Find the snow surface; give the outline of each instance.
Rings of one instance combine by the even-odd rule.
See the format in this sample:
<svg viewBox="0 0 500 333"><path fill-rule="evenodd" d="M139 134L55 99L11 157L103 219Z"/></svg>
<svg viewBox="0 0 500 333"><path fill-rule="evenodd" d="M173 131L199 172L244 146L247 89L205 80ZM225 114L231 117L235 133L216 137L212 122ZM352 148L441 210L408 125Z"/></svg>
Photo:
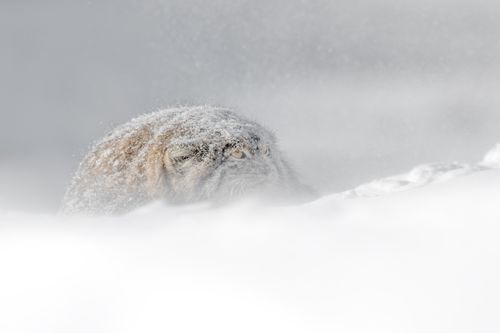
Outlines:
<svg viewBox="0 0 500 333"><path fill-rule="evenodd" d="M497 205L500 194L500 170L492 168L499 162L497 146L478 167L455 164L421 167L402 178L427 186L418 188L414 186L388 187L391 195L347 200L338 195L330 195L308 204L284 207L262 207L247 201L228 207L213 208L203 205L172 208L154 204L120 218L65 219L48 215L33 215L5 211L0 213L0 332L355 332L499 332L500 328L500 212Z"/></svg>
<svg viewBox="0 0 500 333"><path fill-rule="evenodd" d="M345 198L368 197L373 197L411 189L434 183L446 181L461 176L470 174L474 172L500 168L500 144L496 144L485 156L482 161L476 164L469 164L457 162L447 163L434 163L417 166L408 173L390 177L375 180L369 183L361 185L351 190L336 195Z"/></svg>

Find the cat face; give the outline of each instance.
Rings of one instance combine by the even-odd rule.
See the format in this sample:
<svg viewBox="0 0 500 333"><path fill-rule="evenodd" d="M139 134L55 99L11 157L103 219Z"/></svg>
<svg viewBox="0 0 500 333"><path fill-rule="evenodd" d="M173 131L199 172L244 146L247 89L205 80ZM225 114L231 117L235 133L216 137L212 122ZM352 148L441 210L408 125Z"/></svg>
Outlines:
<svg viewBox="0 0 500 333"><path fill-rule="evenodd" d="M244 193L248 192L272 183L277 174L279 168L276 164L275 157L271 148L273 142L271 137L263 138L255 134L244 136L236 136L232 138L208 138L200 141L172 144L167 147L164 158L165 175L170 201L179 203L210 199L223 200L237 197Z"/></svg>

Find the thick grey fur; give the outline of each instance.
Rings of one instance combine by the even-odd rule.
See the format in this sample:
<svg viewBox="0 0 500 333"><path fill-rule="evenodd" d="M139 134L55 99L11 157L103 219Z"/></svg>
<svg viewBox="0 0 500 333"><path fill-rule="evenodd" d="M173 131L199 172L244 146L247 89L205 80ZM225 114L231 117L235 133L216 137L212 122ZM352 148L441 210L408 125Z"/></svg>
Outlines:
<svg viewBox="0 0 500 333"><path fill-rule="evenodd" d="M103 214L120 214L161 198L171 204L192 203L207 200L220 203L250 194L270 198L312 198L312 191L301 183L279 149L274 135L262 126L227 109L207 106L194 107L181 107L163 110L141 116L116 128L95 144L82 161L63 199L62 212L66 214L98 215ZM235 158L231 155L235 148L245 152L243 158Z"/></svg>

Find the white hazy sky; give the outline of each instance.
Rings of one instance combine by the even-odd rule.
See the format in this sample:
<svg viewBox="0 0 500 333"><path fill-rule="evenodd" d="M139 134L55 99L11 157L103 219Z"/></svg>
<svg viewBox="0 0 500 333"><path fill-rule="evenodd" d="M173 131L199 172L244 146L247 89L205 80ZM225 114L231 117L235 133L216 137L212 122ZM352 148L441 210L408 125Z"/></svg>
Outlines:
<svg viewBox="0 0 500 333"><path fill-rule="evenodd" d="M9 206L53 211L75 167L91 142L104 134L109 128L138 114L177 104L214 104L232 107L255 118L276 131L284 149L305 179L324 193L346 189L376 177L390 175L428 161L476 160L499 139L500 101L497 93L500 44L498 37L500 6L496 1L449 0L427 1L310 1L288 0L247 1L158 0L50 1L0 1L0 181L3 185L0 196Z"/></svg>

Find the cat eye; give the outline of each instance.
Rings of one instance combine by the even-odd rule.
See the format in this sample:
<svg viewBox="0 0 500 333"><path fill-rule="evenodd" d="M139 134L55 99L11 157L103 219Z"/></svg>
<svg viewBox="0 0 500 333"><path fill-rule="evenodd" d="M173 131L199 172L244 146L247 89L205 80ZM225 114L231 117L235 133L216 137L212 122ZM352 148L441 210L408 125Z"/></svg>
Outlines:
<svg viewBox="0 0 500 333"><path fill-rule="evenodd" d="M231 153L231 156L237 159L242 159L246 156L244 152L242 150L238 149L234 149Z"/></svg>
<svg viewBox="0 0 500 333"><path fill-rule="evenodd" d="M173 146L168 149L167 157L168 156L170 160L174 165L178 165L182 164L199 155L200 151L199 147L191 146Z"/></svg>
<svg viewBox="0 0 500 333"><path fill-rule="evenodd" d="M172 160L175 164L178 164L184 162L190 158L190 156L176 156L178 157L173 157Z"/></svg>

